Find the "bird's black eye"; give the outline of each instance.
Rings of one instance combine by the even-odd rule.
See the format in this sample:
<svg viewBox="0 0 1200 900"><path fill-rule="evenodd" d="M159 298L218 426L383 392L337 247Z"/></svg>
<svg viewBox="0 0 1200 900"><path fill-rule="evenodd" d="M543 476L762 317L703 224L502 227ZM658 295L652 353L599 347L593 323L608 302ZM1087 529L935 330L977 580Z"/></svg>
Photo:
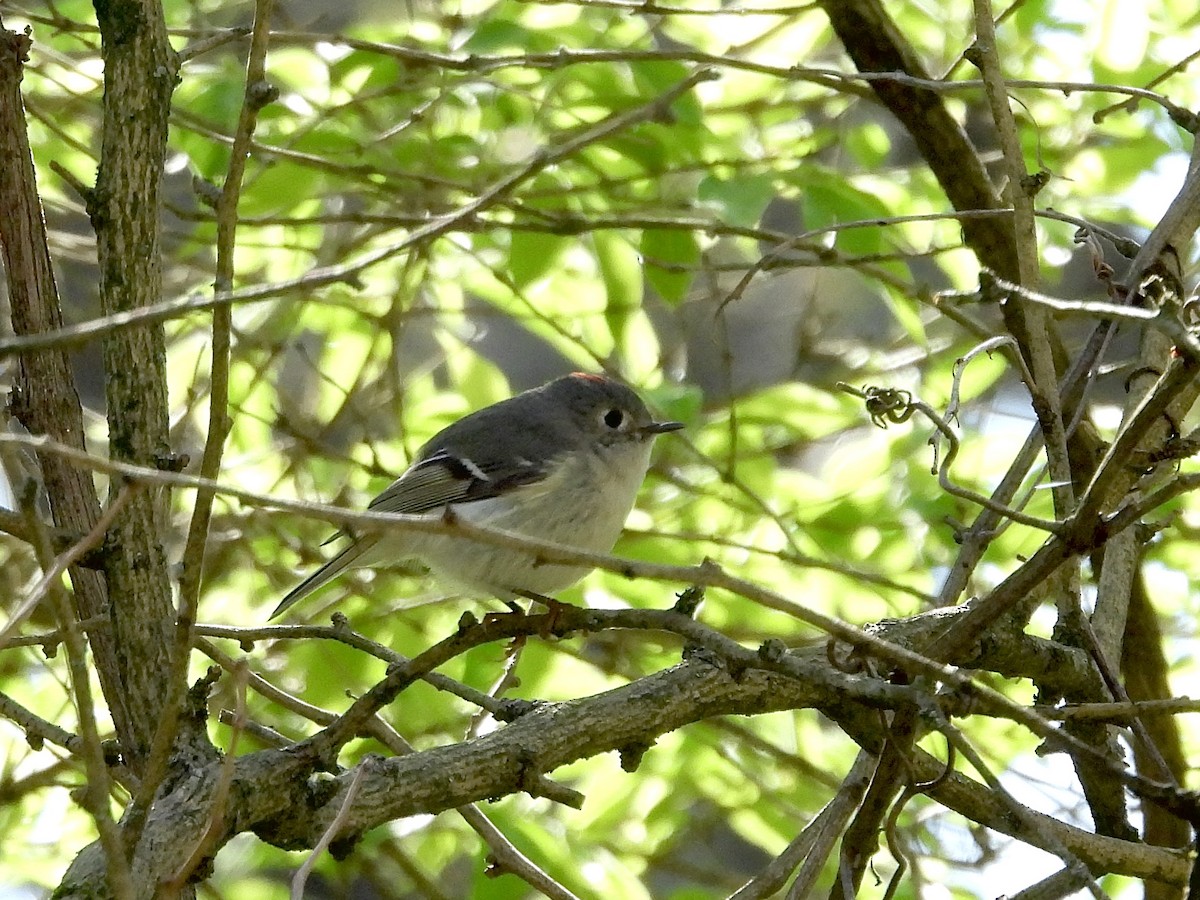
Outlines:
<svg viewBox="0 0 1200 900"><path fill-rule="evenodd" d="M610 428L615 429L619 428L625 420L625 415L620 409L610 409L603 414L603 423Z"/></svg>

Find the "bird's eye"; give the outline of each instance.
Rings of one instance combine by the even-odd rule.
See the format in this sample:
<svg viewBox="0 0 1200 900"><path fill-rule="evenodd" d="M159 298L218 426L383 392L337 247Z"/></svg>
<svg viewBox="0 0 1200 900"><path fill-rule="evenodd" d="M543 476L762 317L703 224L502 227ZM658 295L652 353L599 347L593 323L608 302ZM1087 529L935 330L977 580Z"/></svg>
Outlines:
<svg viewBox="0 0 1200 900"><path fill-rule="evenodd" d="M604 424L610 428L615 429L620 428L625 420L625 415L621 410L613 408L605 412L602 418Z"/></svg>

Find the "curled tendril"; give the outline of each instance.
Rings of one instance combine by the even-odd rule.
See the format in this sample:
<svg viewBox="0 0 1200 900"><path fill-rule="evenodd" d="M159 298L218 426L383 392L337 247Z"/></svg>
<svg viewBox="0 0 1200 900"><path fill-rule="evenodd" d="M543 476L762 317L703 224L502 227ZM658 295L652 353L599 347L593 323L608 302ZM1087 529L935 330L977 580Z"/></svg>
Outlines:
<svg viewBox="0 0 1200 900"><path fill-rule="evenodd" d="M867 655L861 648L851 647L845 656L839 656L837 651L840 644L836 638L831 637L826 643L826 657L828 662L838 671L844 674L859 674L868 670L868 660Z"/></svg>
<svg viewBox="0 0 1200 900"><path fill-rule="evenodd" d="M867 412L876 427L886 429L889 424L899 424L907 421L915 412L912 402L912 393L901 389L865 385L861 390L845 383L838 382L838 388L863 400Z"/></svg>

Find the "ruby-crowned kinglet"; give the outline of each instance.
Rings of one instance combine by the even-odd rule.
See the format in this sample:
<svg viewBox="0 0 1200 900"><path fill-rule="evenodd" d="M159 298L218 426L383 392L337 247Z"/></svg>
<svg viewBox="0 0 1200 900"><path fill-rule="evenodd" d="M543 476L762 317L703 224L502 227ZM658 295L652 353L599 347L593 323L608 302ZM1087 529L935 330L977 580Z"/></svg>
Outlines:
<svg viewBox="0 0 1200 900"><path fill-rule="evenodd" d="M684 427L678 422L656 422L633 390L602 375L575 373L472 413L439 432L421 449L414 464L369 504L370 511L441 516L447 507L471 523L592 552L608 553L615 544L648 468L654 437ZM394 529L350 537L348 545L285 596L272 614L272 619L349 568L387 565L415 559L428 567L439 580L473 595L491 595L506 601L529 594L547 596L578 581L589 567L540 563L533 554L454 536Z"/></svg>

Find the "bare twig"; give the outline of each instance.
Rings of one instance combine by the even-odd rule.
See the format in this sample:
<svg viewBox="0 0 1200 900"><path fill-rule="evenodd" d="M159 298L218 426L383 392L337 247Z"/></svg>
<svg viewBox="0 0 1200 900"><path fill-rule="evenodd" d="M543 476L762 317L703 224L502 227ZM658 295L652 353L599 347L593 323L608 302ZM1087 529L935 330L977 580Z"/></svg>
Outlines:
<svg viewBox="0 0 1200 900"><path fill-rule="evenodd" d="M498 864L551 897L570 900L573 896L514 846L472 803L456 810L464 819L486 842ZM279 690L257 675L249 674L249 685L261 694L321 724L329 724L337 718L335 714L309 705ZM333 629L311 626L276 626L258 630L276 637L296 637L311 636L340 638L345 636L328 632L349 632L343 627L335 625ZM369 729L371 734L393 753L404 755L414 752L410 743L376 717ZM290 740L272 729L254 722L244 722L243 729L270 747L283 748L293 744ZM548 778L538 775L530 785L538 795L554 798L557 794L560 802L569 801ZM200 641L201 649L227 670L236 671L241 664L219 652L206 641ZM198 626L197 632L211 631L217 636L250 639L243 631L253 633L255 629L229 629L216 626ZM497 707L493 712L498 718L507 719L504 703L491 702ZM452 680L431 672L425 679L435 684ZM222 711L221 722L232 723L237 718ZM403 656L389 652L397 664L407 661ZM457 685L465 692L471 690L462 685ZM353 646L358 646L358 641L348 641ZM372 652L369 647L357 647Z"/></svg>
<svg viewBox="0 0 1200 900"><path fill-rule="evenodd" d="M84 749L82 739L57 725L38 716L6 694L0 692L0 716L9 720L25 731L27 741L33 749L40 749L44 741L49 741L62 747L72 753L78 753Z"/></svg>
<svg viewBox="0 0 1200 900"><path fill-rule="evenodd" d="M462 207L415 229L400 241L366 252L356 260L342 265L320 267L292 280L219 293L212 297L189 297L105 316L69 329L60 329L57 334L0 340L0 357L46 347L68 345L130 325L162 322L187 312L264 299L352 279L368 268L453 231L462 222L503 201L515 187L590 145L659 115L676 100L700 83L718 77L711 69L699 69L647 103L613 115L593 126L551 145L519 169L499 179Z"/></svg>
<svg viewBox="0 0 1200 900"><path fill-rule="evenodd" d="M244 627L198 624L193 632L197 635L235 640L244 645L253 642L267 640L334 640L367 653L391 665L406 665L410 658L367 638L349 627L343 620L331 626L307 625L284 625ZM510 716L509 703L440 673L430 672L421 679L439 690L444 691L484 710L503 722Z"/></svg>
<svg viewBox="0 0 1200 900"><path fill-rule="evenodd" d="M280 732L258 722L248 720L242 722L240 726L243 732L268 747L279 749L284 749L293 742ZM226 708L221 710L218 715L218 720L223 724L236 727L238 720L236 712Z"/></svg>
<svg viewBox="0 0 1200 900"><path fill-rule="evenodd" d="M985 686L975 683L961 671L787 599L752 582L728 574L709 562L699 566L675 566L620 559L604 554L588 553L458 521L366 512L351 512L333 507L267 497L191 476L135 466L94 457L45 439L0 435L0 443L34 444L38 448L96 468L151 482L193 487L203 484L258 505L290 510L365 530L374 527L401 527L428 533L454 534L487 544L532 552L546 562L588 565L627 575L726 589L768 608L783 612L916 674L924 674L969 694L981 709L998 710L1056 745L1077 753L1094 753L1092 748L1057 732L1050 723ZM934 641L940 653L947 641L952 649L962 633L973 633L977 624L1008 606L1013 595L1023 597L1066 557L1091 549L1088 542L1102 536L1091 532L1054 538L978 605L957 618ZM409 681L472 642L538 631L542 617L533 616L519 626L511 623L501 629L495 622L489 635L469 631L461 646L452 638L414 658L409 666L396 668L395 676L376 685L377 693L360 698L341 726L319 737L310 749L319 755L333 751L361 727L360 719L391 692L401 690ZM722 655L761 667L766 663L784 673L792 672L789 657L765 662L756 654L686 617L649 610L587 610L585 621L564 617L560 627L566 630L596 625L619 613L627 628L666 628L718 650ZM1173 789L1122 771L1116 774L1149 799L1169 805L1183 802ZM895 686L862 684L858 687L881 694L874 702L894 708L912 700L902 691L892 696Z"/></svg>
<svg viewBox="0 0 1200 900"><path fill-rule="evenodd" d="M125 856L119 828L113 817L109 801L112 785L96 721L90 673L87 663L87 646L73 607L60 577L43 579L66 647L70 690L78 718L80 737L77 749L82 755L87 776L82 793L82 804L94 820L106 857L105 868L109 889L117 900L132 900L136 895L129 863ZM44 570L53 570L53 559L48 535L40 531L41 521L27 491L23 501L23 512L35 534L34 546ZM109 509L124 505L115 498ZM0 445L0 456L8 449ZM107 524L99 532L101 536L107 529Z"/></svg>
<svg viewBox="0 0 1200 900"><path fill-rule="evenodd" d="M787 848L773 860L759 873L730 896L728 900L758 900L774 895L783 885L792 872L803 862L803 868L794 881L788 896L809 897L814 878L823 871L825 862L835 842L865 791L875 758L861 750L854 764L833 797L818 814L789 844Z"/></svg>
<svg viewBox="0 0 1200 900"><path fill-rule="evenodd" d="M113 521L129 501L138 487L135 483L125 483L111 501L92 529L71 547L55 557L49 568L23 601L13 610L0 633L0 648L7 646L12 635L36 608L59 581L64 573L84 555L100 545Z"/></svg>
<svg viewBox="0 0 1200 900"><path fill-rule="evenodd" d="M726 306L741 299L752 282L762 272L772 269L785 259L787 254L808 242L828 234L835 234L842 231L864 228L876 229L888 225L912 222L954 219L962 221L1008 217L1012 214L1010 210L998 209L981 209L927 214L916 214L837 223L805 231L780 242L750 266L734 287L727 293L718 306L718 312L724 310ZM4 349L0 343L0 353Z"/></svg>
<svg viewBox="0 0 1200 900"><path fill-rule="evenodd" d="M740 297L755 274L785 265L847 265L854 259L824 246L811 262L791 260L785 252L830 233L859 228L878 228L908 222L992 218L1012 215L1008 210L981 209L883 217L837 223L808 231L799 236L787 236L764 229L740 227L708 219L673 216L590 217L584 222L558 216L533 223L505 220L494 223L507 228L544 231L557 234L573 234L599 230L638 228L690 230L749 237L756 240L773 242L776 246L756 262L725 302ZM0 338L0 358L40 349L78 346L112 330L148 323L157 323L224 306L262 302L297 293L310 293L316 288L353 279L361 271L383 260L375 259L342 267L319 267L288 281L252 285L210 295L195 293L121 313L103 316L69 326L22 337ZM478 211L471 215L447 214L454 220L446 232L477 230L494 225ZM243 220L240 225L298 224L302 221L339 221L337 217L299 219L272 217ZM411 227L426 227L428 218L390 215L378 219L383 224ZM912 286L899 281L887 270L876 266L869 274L911 294ZM1075 223L1083 220L1050 211L1038 215ZM346 221L375 221L372 217L355 214ZM409 238L394 247L397 253L409 247ZM1120 240L1119 236L1105 233L1112 241ZM1127 247L1133 242L1124 241L1120 246Z"/></svg>
<svg viewBox="0 0 1200 900"><path fill-rule="evenodd" d="M294 713L320 725L330 724L336 717L336 713L308 703L280 689L256 673L247 670L248 677L247 684L249 688L288 711ZM228 672L236 674L244 661L226 654L206 640L198 639L196 643L198 649Z"/></svg>
<svg viewBox="0 0 1200 900"><path fill-rule="evenodd" d="M1015 121L1009 103L1008 91L1001 67L990 0L974 0L976 40L967 57L981 72L1008 175L1006 198L1013 208L1013 229L1018 268L1017 280L1025 289L1036 289L1040 284L1040 262L1034 218L1033 199L1042 182L1027 173ZM1027 382L1036 415L1043 430L1051 489L1057 514L1064 519L1074 508L1074 496L1064 422L1050 335L1053 323L1043 311L1019 307L1006 312L1005 318L1021 346L1022 354L1028 361L1031 378ZM1078 579L1075 575L1063 586L1075 597L1078 593Z"/></svg>
<svg viewBox="0 0 1200 900"><path fill-rule="evenodd" d="M198 56L212 51L226 44L243 38L250 34L252 29L243 27L233 27L216 33L188 44L178 51L178 56L181 64L185 63Z"/></svg>
<svg viewBox="0 0 1200 900"><path fill-rule="evenodd" d="M357 512L324 505L271 497L192 476L131 465L93 456L45 439L0 434L0 443L31 444L48 453L59 454L76 463L150 483L194 488L204 485L258 507L273 508L316 517L361 531L377 528L404 528L415 532L458 535L489 545L529 551L546 562L586 565L626 575L729 590L767 608L782 612L873 654L909 669L964 688L972 683L956 668L941 664L846 623L803 606L747 580L732 576L710 562L697 566L675 566L623 559L604 554L590 553L510 533L475 526L461 519L455 521L370 512ZM1036 583L1056 561L1087 548L1054 539L993 593L1016 590L1027 592L1026 581ZM985 688L977 688L1002 707L1029 722L1029 713ZM603 617L608 612L592 609L589 615ZM630 610L625 614L653 612ZM1132 520L1123 522L1121 528L1132 524Z"/></svg>
<svg viewBox="0 0 1200 900"><path fill-rule="evenodd" d="M984 87L984 81L967 79L953 81L922 77L901 71L848 72L843 70L814 67L769 65L755 59L708 53L681 47L655 50L578 49L562 48L546 53L494 54L444 54L411 47L319 33L280 31L272 36L278 43L309 44L319 40L393 57L414 65L481 74L508 68L561 70L573 65L676 61L720 69L753 72L778 78L784 81L808 81L843 90L857 84L890 83L946 94L977 91ZM1192 121L1190 111L1172 102L1166 95L1133 86L1106 83L1021 79L1008 81L1010 87L1046 90L1066 95L1084 93L1109 93L1145 100L1159 105L1186 129ZM172 33L190 37L212 35L212 30L178 29Z"/></svg>
<svg viewBox="0 0 1200 900"><path fill-rule="evenodd" d="M21 540L31 543L35 540L34 532L26 521L24 516L11 510L0 507L0 531L14 536ZM82 536L82 532L74 533L47 524L46 531L54 550L60 552L78 541Z"/></svg>
<svg viewBox="0 0 1200 900"><path fill-rule="evenodd" d="M1099 900L1109 897L1094 879L1088 869L1055 835L1040 827L1038 821L1027 807L1021 804L1011 795L958 728L943 718L938 727L961 755L967 759L992 790L993 794L1007 806L1011 814L1023 822L1029 828L1040 833L1042 840L1041 846L1051 849L1080 880L1080 884L1086 885L1093 896Z"/></svg>
<svg viewBox="0 0 1200 900"><path fill-rule="evenodd" d="M1110 320L1150 326L1160 331L1178 345L1194 355L1200 356L1200 341L1180 320L1174 307L1169 304L1154 308L1101 301L1086 301L1061 298L1021 287L989 273L983 272L980 279L984 295L1002 292L1027 303L1046 308L1060 314L1096 320Z"/></svg>
<svg viewBox="0 0 1200 900"><path fill-rule="evenodd" d="M168 694L148 755L142 786L126 816L126 833L131 847L136 845L147 811L167 770L187 687L187 673L212 505L215 494L211 489L197 490L182 560L182 571L166 687ZM228 291L232 287L238 204L250 141L260 109L272 98L265 82L265 64L273 0L256 0L254 24L248 58L244 96L226 178L217 206L217 268L214 292ZM202 475L213 479L219 473L224 444L231 425L228 412L231 308L221 304L213 308L212 357L209 391L209 426L200 469Z"/></svg>
<svg viewBox="0 0 1200 900"><path fill-rule="evenodd" d="M318 858L331 844L344 824L356 798L366 772L375 762L376 757L368 756L356 766L355 773L345 794L339 811L294 876L291 883L290 896L291 900L303 900L307 880Z"/></svg>
<svg viewBox="0 0 1200 900"><path fill-rule="evenodd" d="M1048 719L1055 720L1082 719L1094 719L1119 724L1127 723L1135 716L1164 715L1174 715L1182 713L1200 713L1200 700L1184 697L1178 697L1161 700L1129 701L1119 702L1070 704L1054 707L1033 707L1039 714Z"/></svg>
<svg viewBox="0 0 1200 900"><path fill-rule="evenodd" d="M861 390L840 382L839 389L864 399L868 410L877 421L900 423L908 420L914 412L919 411L933 423L942 437L946 440L949 448L935 469L940 487L948 493L989 510L1006 519L1053 534L1062 532L1061 523L1038 518L999 503L991 498L950 481L949 470L959 451L960 443L958 436L948 421L949 416L944 418L925 402L911 396L908 392L887 388L870 387Z"/></svg>
<svg viewBox="0 0 1200 900"><path fill-rule="evenodd" d="M223 759L210 803L207 825L186 860L176 871L171 879L162 885L163 894L168 897L180 896L184 887L198 867L213 853L226 829L225 821L230 791L233 782L238 746L246 713L246 690L249 677L249 666L243 661L234 669L234 680L236 695L236 706L228 748Z"/></svg>
<svg viewBox="0 0 1200 900"><path fill-rule="evenodd" d="M499 871L514 874L552 900L579 900L576 895L538 866L524 854L491 822L474 803L456 810L472 828L477 832L490 849L491 864Z"/></svg>
<svg viewBox="0 0 1200 900"><path fill-rule="evenodd" d="M516 673L526 642L524 637L518 637L507 649L499 676L495 678L487 693L494 703L508 690L520 683L519 678ZM477 736L487 720L490 711L481 708L481 711L472 717L467 730L467 738Z"/></svg>

